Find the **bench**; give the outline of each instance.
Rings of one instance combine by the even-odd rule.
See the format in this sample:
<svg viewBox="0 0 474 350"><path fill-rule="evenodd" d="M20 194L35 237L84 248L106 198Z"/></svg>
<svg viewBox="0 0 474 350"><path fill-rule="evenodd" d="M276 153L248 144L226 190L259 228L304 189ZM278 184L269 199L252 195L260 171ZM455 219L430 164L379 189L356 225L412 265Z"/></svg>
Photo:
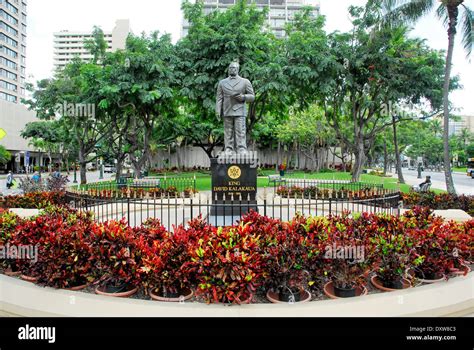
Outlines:
<svg viewBox="0 0 474 350"><path fill-rule="evenodd" d="M417 186L412 186L412 190L416 192L429 192L431 187L431 183L427 183L429 184L423 184L421 187Z"/></svg>
<svg viewBox="0 0 474 350"><path fill-rule="evenodd" d="M286 184L286 180L284 179L279 175L275 174L276 175L270 175L268 176L269 186L273 185L275 187L284 184Z"/></svg>
<svg viewBox="0 0 474 350"><path fill-rule="evenodd" d="M139 188L159 188L161 187L161 183L160 179L134 179L132 183L131 182L130 187Z"/></svg>

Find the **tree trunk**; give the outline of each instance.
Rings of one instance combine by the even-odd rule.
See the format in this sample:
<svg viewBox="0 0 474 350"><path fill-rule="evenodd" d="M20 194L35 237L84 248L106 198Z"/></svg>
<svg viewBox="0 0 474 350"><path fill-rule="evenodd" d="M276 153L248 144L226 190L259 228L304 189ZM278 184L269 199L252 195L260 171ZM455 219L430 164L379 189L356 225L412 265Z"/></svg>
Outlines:
<svg viewBox="0 0 474 350"><path fill-rule="evenodd" d="M449 143L449 92L454 46L458 13L458 5L450 6L448 4L447 9L449 18L448 35L448 49L446 61L445 75L443 93L443 109L444 131L443 135L444 151L444 164L445 176L447 191L451 194L456 194L453 180L451 170L450 150Z"/></svg>
<svg viewBox="0 0 474 350"><path fill-rule="evenodd" d="M384 165L383 172L384 176L386 175L388 166L388 153L386 140L384 137Z"/></svg>
<svg viewBox="0 0 474 350"><path fill-rule="evenodd" d="M367 157L365 153L364 141L360 139L357 142L356 146L355 155L355 161L354 166L352 170L352 181L354 182L358 182L362 173L363 167L366 161Z"/></svg>
<svg viewBox="0 0 474 350"><path fill-rule="evenodd" d="M392 115L393 136L393 138L395 154L396 170L398 175L398 182L401 184L405 184L405 182L402 171L401 157L398 145L398 140L397 133L396 120L394 115Z"/></svg>
<svg viewBox="0 0 474 350"><path fill-rule="evenodd" d="M85 154L83 145L82 144L80 145L79 154L80 174L80 182L83 186L84 185L87 183L87 179L86 168L87 163L85 158Z"/></svg>

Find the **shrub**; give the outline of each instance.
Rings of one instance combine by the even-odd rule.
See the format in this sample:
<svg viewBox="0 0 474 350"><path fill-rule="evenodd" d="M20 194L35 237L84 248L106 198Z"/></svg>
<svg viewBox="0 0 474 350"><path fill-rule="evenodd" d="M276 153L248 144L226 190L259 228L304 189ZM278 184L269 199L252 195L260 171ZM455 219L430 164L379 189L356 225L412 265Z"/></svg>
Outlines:
<svg viewBox="0 0 474 350"><path fill-rule="evenodd" d="M324 259L326 272L333 282L335 288L350 289L363 286L366 280L366 276L374 267L376 256L375 246L370 239L370 230L367 229L366 216L359 216L359 218L351 218L347 212L343 215L329 218L329 224L327 230L327 238L324 255Z"/></svg>
<svg viewBox="0 0 474 350"><path fill-rule="evenodd" d="M310 284L311 276L309 271L305 269L310 249L310 240L303 225L307 220L302 217L297 217L290 222L281 224L282 226L265 246L265 269L268 275L266 279L266 283L267 287L279 294L281 300L289 299L291 295L297 294L307 289Z"/></svg>
<svg viewBox="0 0 474 350"><path fill-rule="evenodd" d="M136 235L123 219L122 221L111 221L101 224L92 226L91 238L92 260L94 268L93 272L97 280L96 283L100 283L117 287L124 285L138 285L140 282L140 273L142 252L138 249L137 244Z"/></svg>
<svg viewBox="0 0 474 350"><path fill-rule="evenodd" d="M52 205L62 205L66 204L66 198L64 192L35 192L31 193L27 193L23 195L11 196L7 196L1 204L5 208L25 208L42 209Z"/></svg>
<svg viewBox="0 0 474 350"><path fill-rule="evenodd" d="M188 248L191 260L187 267L194 271L198 283L197 296L203 299L208 303L215 302L240 304L252 297L256 290L262 283L263 272L262 265L262 256L258 252L259 238L248 233L248 224L241 223L238 227L213 228L213 234L204 237Z"/></svg>

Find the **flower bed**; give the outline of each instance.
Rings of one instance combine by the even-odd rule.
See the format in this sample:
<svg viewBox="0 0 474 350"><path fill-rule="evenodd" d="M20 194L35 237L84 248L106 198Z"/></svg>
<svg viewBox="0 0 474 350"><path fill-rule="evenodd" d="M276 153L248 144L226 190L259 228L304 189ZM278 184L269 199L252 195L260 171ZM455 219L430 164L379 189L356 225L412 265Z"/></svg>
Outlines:
<svg viewBox="0 0 474 350"><path fill-rule="evenodd" d="M297 297L310 290L320 290L330 281L333 288L348 293L364 290L373 272L382 281L394 284L402 278L423 279L440 274L448 278L456 271L465 274L474 249L474 220L461 224L445 222L427 209L417 208L398 217L381 214L344 215L321 218L296 217L290 222L283 222L252 213L243 218L238 226L219 228L213 227L200 218L191 221L187 227L176 227L173 233L169 232L156 220L149 220L140 227L131 229L125 221L94 222L91 217L63 207L50 207L34 219L22 220L5 211L0 212L0 241L4 245L19 245L38 246L39 257L36 263L26 260L6 260L2 262L4 269L17 268L25 275L37 278L37 283L54 288L72 288L82 284L96 285L104 289L133 291L137 287L169 297L181 294L183 290L194 290L198 300L208 303L233 303L238 304L250 302L256 297L260 300L270 291L281 300L298 301ZM406 274L410 270L414 271L413 275Z"/></svg>
<svg viewBox="0 0 474 350"><path fill-rule="evenodd" d="M454 195L447 193L435 194L437 193L431 191L429 192L411 192L402 194L403 201L405 208L412 208L416 206L421 206L428 207L434 210L457 209L463 210L473 217L474 215L474 196L459 195Z"/></svg>
<svg viewBox="0 0 474 350"><path fill-rule="evenodd" d="M0 208L6 208L43 209L52 205L61 205L66 204L66 199L64 191L56 191L54 192L32 192L21 195L8 196L0 200Z"/></svg>
<svg viewBox="0 0 474 350"><path fill-rule="evenodd" d="M334 189L314 186L302 187L296 185L294 186L279 186L276 191L277 194L283 197L293 198L297 198L326 199L367 199L378 198L386 194L393 194L393 191L390 191L382 189L368 187L360 190L350 190L342 188L338 189Z"/></svg>
<svg viewBox="0 0 474 350"><path fill-rule="evenodd" d="M181 194L174 185L166 188L159 188L135 187L116 189L89 189L85 191L81 191L81 196L92 198L134 198L142 199L149 198L178 198L182 197L189 198L193 194L199 192L191 188L186 188Z"/></svg>

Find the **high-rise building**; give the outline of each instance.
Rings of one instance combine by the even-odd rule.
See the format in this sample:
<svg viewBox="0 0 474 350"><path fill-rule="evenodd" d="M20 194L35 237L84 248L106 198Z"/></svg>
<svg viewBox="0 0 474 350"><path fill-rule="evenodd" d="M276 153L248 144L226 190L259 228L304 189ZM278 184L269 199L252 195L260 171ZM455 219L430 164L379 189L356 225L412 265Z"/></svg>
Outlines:
<svg viewBox="0 0 474 350"><path fill-rule="evenodd" d="M65 30L55 33L54 34L54 64L56 69L62 69L67 64L76 56L85 61L91 60L93 56L84 47L85 42L93 37L92 32L82 32ZM107 51L110 52L120 49L125 49L126 40L130 31L130 20L117 20L115 28L109 32L104 32L104 38L108 45Z"/></svg>
<svg viewBox="0 0 474 350"><path fill-rule="evenodd" d="M262 9L266 7L269 7L267 22L269 27L274 32L276 36L281 37L285 36L284 28L287 23L292 21L296 12L300 11L305 6L311 6L313 9L313 15L316 16L320 14L320 7L317 0L248 0L248 1L256 4L258 8ZM216 10L225 10L236 3L237 0L204 0L204 13L208 14ZM186 36L191 25L184 19L182 29L182 37Z"/></svg>
<svg viewBox="0 0 474 350"><path fill-rule="evenodd" d="M10 170L19 171L26 163L25 159L32 163L39 161L38 154L28 141L21 137L21 133L26 124L37 120L34 112L30 111L20 102L25 97L26 59L27 17L27 0L0 0L0 126L7 134L0 142L12 155L11 160L5 164L0 164L0 171Z"/></svg>
<svg viewBox="0 0 474 350"><path fill-rule="evenodd" d="M26 45L27 17L27 0L0 0L0 100L4 100L9 102L18 103L25 94Z"/></svg>
<svg viewBox="0 0 474 350"><path fill-rule="evenodd" d="M459 135L461 134L463 129L467 129L468 130L472 133L474 133L474 116L470 116L464 115L458 117L458 120L450 120L449 125L449 134L452 135Z"/></svg>

